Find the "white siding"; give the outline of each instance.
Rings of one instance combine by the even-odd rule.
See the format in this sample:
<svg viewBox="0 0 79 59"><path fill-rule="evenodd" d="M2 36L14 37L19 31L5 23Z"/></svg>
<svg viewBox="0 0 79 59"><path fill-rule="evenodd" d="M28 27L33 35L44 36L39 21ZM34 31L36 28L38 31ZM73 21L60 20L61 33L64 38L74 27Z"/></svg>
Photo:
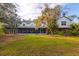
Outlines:
<svg viewBox="0 0 79 59"><path fill-rule="evenodd" d="M60 18L57 22L58 27L61 28L69 28L72 21L71 21L68 19L64 17ZM62 25L61 23L62 21L66 21L66 25Z"/></svg>
<svg viewBox="0 0 79 59"><path fill-rule="evenodd" d="M22 28L35 28L35 24L34 23L30 23L28 24L25 22L24 22L17 27ZM25 24L25 26L22 25Z"/></svg>
<svg viewBox="0 0 79 59"><path fill-rule="evenodd" d="M57 22L58 27L61 28L69 28L71 23L72 23L72 21L64 17L60 18ZM18 26L20 28L35 28L37 26L33 23L35 22L30 22L29 24L26 22L21 22L23 23ZM44 24L42 23L40 27L44 27L43 28L47 27L45 22ZM66 25L62 25L61 22L64 21L66 22ZM25 24L25 26L22 25Z"/></svg>
<svg viewBox="0 0 79 59"><path fill-rule="evenodd" d="M23 23L19 25L18 28L36 28L36 26L34 22L32 22L28 24L25 22L21 22ZM47 25L42 23L40 27L43 28L47 27L45 26ZM25 26L22 25L25 24Z"/></svg>

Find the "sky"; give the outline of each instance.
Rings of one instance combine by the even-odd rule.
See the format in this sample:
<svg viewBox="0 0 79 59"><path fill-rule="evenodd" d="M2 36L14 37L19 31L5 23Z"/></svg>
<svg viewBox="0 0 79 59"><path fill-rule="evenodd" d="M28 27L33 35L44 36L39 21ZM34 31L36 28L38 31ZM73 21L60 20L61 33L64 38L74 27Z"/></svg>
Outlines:
<svg viewBox="0 0 79 59"><path fill-rule="evenodd" d="M41 11L42 11L44 7L44 3L21 3L19 4L18 2L18 4L20 8L20 10L18 14L22 17L22 19L28 20L29 19L33 20L34 19L41 15ZM79 17L79 3L51 3L50 6L52 8L56 6L56 5L60 5L65 9L63 10L68 11L67 14L70 15L78 15Z"/></svg>
<svg viewBox="0 0 79 59"><path fill-rule="evenodd" d="M71 14L75 14L79 16L79 3L69 3L64 6L68 9L68 14L73 15Z"/></svg>
<svg viewBox="0 0 79 59"><path fill-rule="evenodd" d="M20 8L20 10L18 14L22 17L22 19L28 20L29 19L33 20L34 19L35 19L42 14L41 13L41 12L44 8L44 3L23 3L19 4L18 2L18 4ZM53 3L51 4L50 5L51 9L52 8L56 5L65 5L63 4L59 4L61 3L55 4L57 3Z"/></svg>
<svg viewBox="0 0 79 59"><path fill-rule="evenodd" d="M41 15L41 9L42 11L41 7L42 9L41 5L37 4L27 3L26 4L22 3L20 4L18 5L20 5L20 9L21 9L19 13L19 14L22 18L27 20L30 19L34 19L38 16Z"/></svg>
<svg viewBox="0 0 79 59"><path fill-rule="evenodd" d="M79 3L69 3L64 6L66 7L68 11L68 15L77 15L79 18ZM72 21L76 22L79 22L79 19L76 18Z"/></svg>

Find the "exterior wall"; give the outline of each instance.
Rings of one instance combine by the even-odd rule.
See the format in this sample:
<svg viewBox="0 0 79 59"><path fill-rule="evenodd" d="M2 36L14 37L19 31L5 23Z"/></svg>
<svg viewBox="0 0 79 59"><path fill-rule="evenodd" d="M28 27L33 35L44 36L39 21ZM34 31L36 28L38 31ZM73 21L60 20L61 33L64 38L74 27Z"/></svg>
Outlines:
<svg viewBox="0 0 79 59"><path fill-rule="evenodd" d="M28 24L25 22L21 22L23 23L19 25L18 28L36 28L36 25L32 22ZM46 26L47 28L46 23L42 23L40 27L41 28L46 28ZM25 26L22 25L25 24Z"/></svg>
<svg viewBox="0 0 79 59"><path fill-rule="evenodd" d="M64 17L60 18L57 22L58 27L61 28L69 28L71 23L72 23L72 21ZM28 24L25 22L22 23L22 24L17 27L22 28L36 28L35 24L32 22ZM43 22L40 27L41 28L46 28L47 26L46 27L46 22ZM61 25L62 20L63 21L66 21L66 25ZM25 24L25 26L22 25Z"/></svg>
<svg viewBox="0 0 79 59"><path fill-rule="evenodd" d="M35 28L35 24L34 23L30 23L28 24L25 22L24 22L17 27L22 28ZM25 24L25 26L22 25Z"/></svg>
<svg viewBox="0 0 79 59"><path fill-rule="evenodd" d="M64 17L60 18L57 22L58 27L61 28L69 28L71 23L72 23L72 21ZM61 23L62 21L66 21L66 25L62 25Z"/></svg>
<svg viewBox="0 0 79 59"><path fill-rule="evenodd" d="M35 26L36 25L32 22L26 23L28 22L21 22L23 23L19 25L17 29L15 28L7 28L8 31L6 32L11 33L16 33L16 29L17 31L17 33L46 33L46 27L47 27L45 23L42 23L40 27L40 29L39 27L36 31ZM72 21L64 17L60 18L57 22L57 26L58 25L60 31L65 31L69 28L71 23L72 23ZM62 20L63 21L66 21L66 25L61 25ZM24 24L26 25L23 25Z"/></svg>

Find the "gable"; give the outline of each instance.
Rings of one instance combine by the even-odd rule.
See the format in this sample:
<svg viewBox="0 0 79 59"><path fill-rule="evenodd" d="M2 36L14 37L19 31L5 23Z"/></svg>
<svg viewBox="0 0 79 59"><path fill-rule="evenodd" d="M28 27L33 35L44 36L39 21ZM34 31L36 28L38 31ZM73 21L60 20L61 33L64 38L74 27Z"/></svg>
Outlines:
<svg viewBox="0 0 79 59"><path fill-rule="evenodd" d="M29 23L23 22L17 27L24 28L34 28L35 26L35 24L33 23Z"/></svg>
<svg viewBox="0 0 79 59"><path fill-rule="evenodd" d="M61 28L69 28L72 21L67 18L63 17L61 18L57 21L57 24L60 29Z"/></svg>
<svg viewBox="0 0 79 59"><path fill-rule="evenodd" d="M70 21L71 23L71 20L70 19L65 17L61 17L60 19L59 17L59 20L64 21Z"/></svg>

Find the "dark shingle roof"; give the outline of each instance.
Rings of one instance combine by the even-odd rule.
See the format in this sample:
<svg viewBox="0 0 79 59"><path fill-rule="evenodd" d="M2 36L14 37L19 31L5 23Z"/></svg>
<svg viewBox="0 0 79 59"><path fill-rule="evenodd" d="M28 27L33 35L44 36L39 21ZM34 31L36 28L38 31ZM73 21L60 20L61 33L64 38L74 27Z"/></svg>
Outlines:
<svg viewBox="0 0 79 59"><path fill-rule="evenodd" d="M64 17L70 20L70 21L74 20L68 17Z"/></svg>
<svg viewBox="0 0 79 59"><path fill-rule="evenodd" d="M71 21L74 20L70 17L65 16L63 17L68 19ZM60 18L64 18L62 17L60 17Z"/></svg>

